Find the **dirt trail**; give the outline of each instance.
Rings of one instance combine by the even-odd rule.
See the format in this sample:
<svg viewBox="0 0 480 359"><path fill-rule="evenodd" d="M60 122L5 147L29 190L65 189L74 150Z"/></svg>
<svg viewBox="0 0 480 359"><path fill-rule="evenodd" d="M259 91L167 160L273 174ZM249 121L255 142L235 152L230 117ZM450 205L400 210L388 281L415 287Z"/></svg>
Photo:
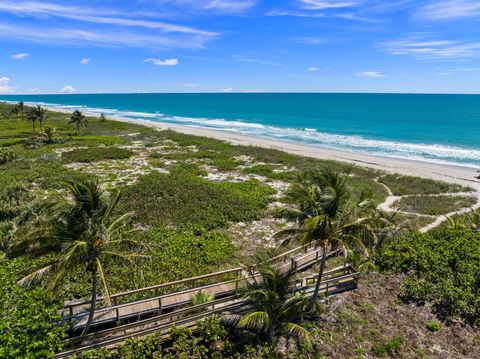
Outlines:
<svg viewBox="0 0 480 359"><path fill-rule="evenodd" d="M395 196L388 186L378 181L378 177L374 180L381 185L387 190L388 194L384 202L380 203L376 208L385 212L397 212L402 214L419 216L420 217L428 217L436 220L418 230L423 233L437 227L447 219L445 218L455 215L467 213L472 209L476 210L480 208L480 192L475 185L476 192L467 192L445 193L433 194L411 195ZM450 212L449 213L436 216L398 210L392 207L395 203L403 198L416 197L416 196L431 197L458 196L468 196L477 198L475 205Z"/></svg>

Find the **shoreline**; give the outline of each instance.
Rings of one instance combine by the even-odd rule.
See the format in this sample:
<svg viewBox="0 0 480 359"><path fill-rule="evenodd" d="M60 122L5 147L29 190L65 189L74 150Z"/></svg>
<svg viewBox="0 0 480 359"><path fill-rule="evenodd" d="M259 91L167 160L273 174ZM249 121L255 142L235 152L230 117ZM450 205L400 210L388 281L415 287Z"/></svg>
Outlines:
<svg viewBox="0 0 480 359"><path fill-rule="evenodd" d="M350 163L355 165L367 167L392 173L395 173L417 177L427 178L474 187L478 191L480 191L480 181L474 178L478 174L475 169L462 166L456 166L380 156L331 149L303 144L298 144L286 141L265 139L245 135L234 132L193 127L163 123L154 121L119 118L111 118L114 120L122 122L136 123L162 130L168 129L185 134L201 136L224 141L237 145L265 147L282 151L292 154L306 157Z"/></svg>
<svg viewBox="0 0 480 359"><path fill-rule="evenodd" d="M480 193L480 180L475 178L478 174L474 168L444 164L440 164L423 161L412 160L353 152L285 141L268 139L250 136L231 131L181 125L167 123L141 119L134 119L122 117L106 116L110 120L138 124L154 128L158 130L171 130L190 135L195 135L225 141L235 145L254 146L275 149L299 156L350 163L356 165L393 173L442 181L471 187ZM50 111L71 114L74 110L50 106L43 106ZM99 114L85 111L86 115L99 118Z"/></svg>

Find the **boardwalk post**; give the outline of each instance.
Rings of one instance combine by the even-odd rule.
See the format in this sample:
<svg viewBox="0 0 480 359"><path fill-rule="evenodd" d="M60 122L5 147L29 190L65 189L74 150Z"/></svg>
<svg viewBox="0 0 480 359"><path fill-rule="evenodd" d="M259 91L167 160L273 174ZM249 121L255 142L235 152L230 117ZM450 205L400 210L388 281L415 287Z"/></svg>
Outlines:
<svg viewBox="0 0 480 359"><path fill-rule="evenodd" d="M69 314L70 316L69 321L69 325L70 329L73 329L74 325L73 324L73 308L71 305L69 308Z"/></svg>

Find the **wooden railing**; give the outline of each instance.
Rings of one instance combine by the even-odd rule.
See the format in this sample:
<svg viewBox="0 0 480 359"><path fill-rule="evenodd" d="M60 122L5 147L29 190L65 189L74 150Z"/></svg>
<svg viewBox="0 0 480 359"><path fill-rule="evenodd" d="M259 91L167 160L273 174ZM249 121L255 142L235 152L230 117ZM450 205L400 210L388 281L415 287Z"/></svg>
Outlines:
<svg viewBox="0 0 480 359"><path fill-rule="evenodd" d="M96 310L93 325L97 326L102 324L111 323L134 318L138 319L146 315L156 315L172 308L188 305L192 296L199 291L204 291L212 294L216 298L220 298L237 293L239 288L244 286L245 282L254 280L259 274L243 273L242 267L209 274L130 291L116 294L111 296L114 303L111 307L100 308ZM321 248L298 247L270 260L278 264L278 268L288 270L303 270L318 262L322 254ZM64 308L62 321L68 323L72 329L78 329L84 326L89 302L84 302L68 305ZM158 295L159 291L166 288L170 288L187 283L195 283L202 280L221 277L227 274L235 274L236 278L230 280L218 282ZM154 294L143 299L118 304L117 300L140 293L147 293L149 292ZM339 251L331 251L327 256L335 255ZM296 258L290 255L301 252Z"/></svg>
<svg viewBox="0 0 480 359"><path fill-rule="evenodd" d="M81 337L68 339L63 346L70 349L55 356L57 358L67 357L85 351L101 347L110 346L124 341L129 338L145 336L154 333L166 335L172 326L194 327L196 322L220 313L242 312L248 309L244 300L238 292L230 296L199 305L186 307L165 314L104 330ZM326 297L357 288L359 273L350 265L345 265L325 272L320 287L320 293ZM294 281L294 292L302 292L309 298L313 293L317 276L308 276Z"/></svg>
<svg viewBox="0 0 480 359"><path fill-rule="evenodd" d="M148 298L148 293L152 297L157 297L161 292L169 288L173 288L188 285L193 286L200 281L206 281L232 275L240 278L243 270L245 270L241 267L237 267L235 268L216 272L194 277L174 281L128 291L117 293L110 296L113 305L117 305L121 303L123 298L124 299L142 294L147 294L145 297ZM72 316L80 311L86 311L90 305L90 301L87 300L79 302L66 304L61 311L63 317ZM309 249L314 248L307 246L300 246L274 257L269 260L272 263L285 263L289 260L293 260L292 255L300 252L307 253ZM97 305L101 308L100 303L106 303L106 298L103 296L96 298Z"/></svg>

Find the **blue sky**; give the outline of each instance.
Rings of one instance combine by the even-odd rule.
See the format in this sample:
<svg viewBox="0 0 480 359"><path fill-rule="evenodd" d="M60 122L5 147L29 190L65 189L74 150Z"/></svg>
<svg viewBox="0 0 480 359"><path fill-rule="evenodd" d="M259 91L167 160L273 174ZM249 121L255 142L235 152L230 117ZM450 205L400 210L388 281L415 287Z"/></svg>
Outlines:
<svg viewBox="0 0 480 359"><path fill-rule="evenodd" d="M45 1L0 0L0 93L195 92L385 92L480 93L480 0L200 0L97 0Z"/></svg>

